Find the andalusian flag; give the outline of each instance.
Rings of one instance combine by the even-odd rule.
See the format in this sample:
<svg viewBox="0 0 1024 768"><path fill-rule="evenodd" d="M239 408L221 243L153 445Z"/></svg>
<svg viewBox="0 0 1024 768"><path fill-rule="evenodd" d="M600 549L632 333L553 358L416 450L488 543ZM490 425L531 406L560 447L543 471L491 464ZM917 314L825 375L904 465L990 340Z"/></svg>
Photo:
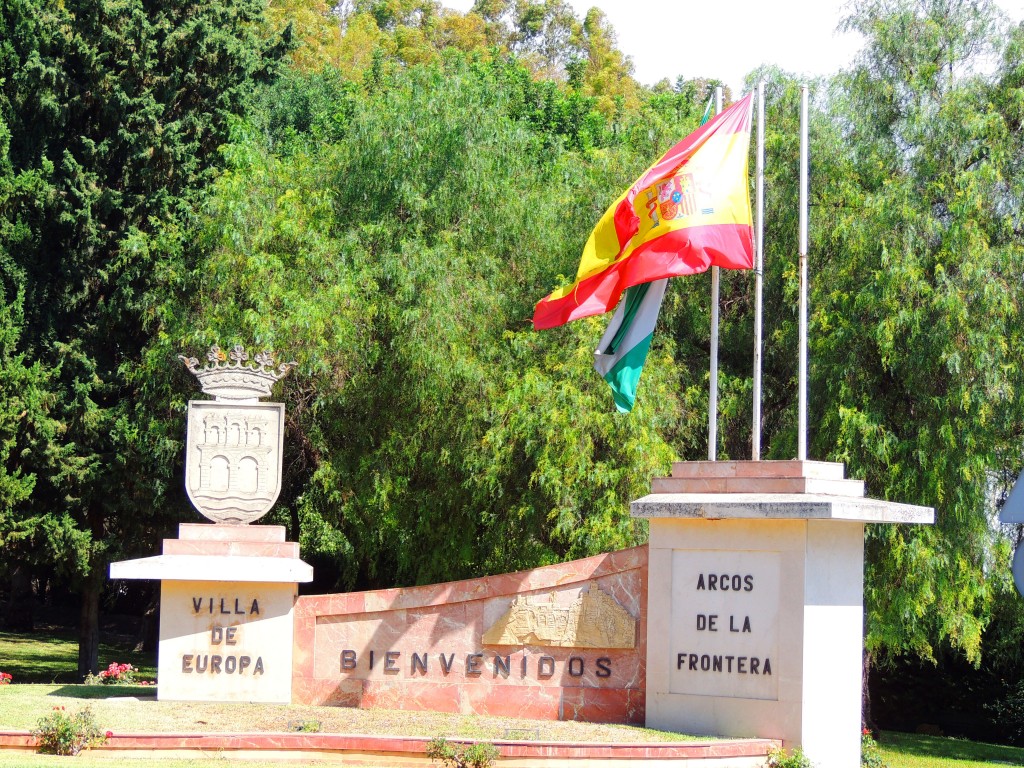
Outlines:
<svg viewBox="0 0 1024 768"><path fill-rule="evenodd" d="M579 318L611 311L627 288L663 278L701 273L711 266L746 270L753 266L753 236L747 177L747 160L751 121L752 95L748 95L682 140L650 168L606 211L586 244L575 282L550 294L535 305L534 328L551 328Z"/></svg>
<svg viewBox="0 0 1024 768"><path fill-rule="evenodd" d="M632 286L625 291L595 353L594 367L611 388L616 407L621 412L630 412L635 402L639 380L650 346L669 278ZM703 126L711 119L714 100L712 95L698 125Z"/></svg>
<svg viewBox="0 0 1024 768"><path fill-rule="evenodd" d="M709 99L704 112L698 126L702 126L710 120L713 114L713 109L715 101L715 96L713 93L709 98Z"/></svg>
<svg viewBox="0 0 1024 768"><path fill-rule="evenodd" d="M595 353L594 367L610 386L617 409L623 413L631 411L635 401L638 383L650 345L668 280L663 279L629 288L619 303Z"/></svg>

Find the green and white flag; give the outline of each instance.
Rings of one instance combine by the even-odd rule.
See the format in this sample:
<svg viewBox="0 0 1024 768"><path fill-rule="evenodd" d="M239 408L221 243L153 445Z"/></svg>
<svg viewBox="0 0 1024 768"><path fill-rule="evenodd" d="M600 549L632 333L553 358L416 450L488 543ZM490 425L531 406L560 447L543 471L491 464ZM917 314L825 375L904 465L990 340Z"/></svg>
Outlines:
<svg viewBox="0 0 1024 768"><path fill-rule="evenodd" d="M627 289L617 307L595 353L595 368L611 387L617 409L623 413L631 411L635 401L638 383L648 351L668 282L667 278L648 283L640 284Z"/></svg>
<svg viewBox="0 0 1024 768"><path fill-rule="evenodd" d="M715 97L713 92L709 99L699 124L701 126L707 123L713 115L714 103Z"/></svg>
<svg viewBox="0 0 1024 768"><path fill-rule="evenodd" d="M631 287L625 291L595 354L595 368L612 388L614 401L618 410L623 413L630 412L634 404L639 380L668 283L667 278ZM714 103L714 95L709 100L700 122L701 127L711 119Z"/></svg>

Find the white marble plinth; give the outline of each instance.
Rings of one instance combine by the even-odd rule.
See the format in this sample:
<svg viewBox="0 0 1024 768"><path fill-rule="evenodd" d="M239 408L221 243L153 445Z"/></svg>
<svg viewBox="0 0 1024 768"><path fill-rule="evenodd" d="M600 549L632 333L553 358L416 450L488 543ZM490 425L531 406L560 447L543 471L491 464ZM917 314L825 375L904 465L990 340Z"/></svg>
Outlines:
<svg viewBox="0 0 1024 768"><path fill-rule="evenodd" d="M284 527L205 524L181 524L178 539L164 540L162 555L111 564L110 578L161 580L160 636L158 654L158 700L291 703L294 622L293 613L298 583L312 581L312 567L298 559L298 544L286 542Z"/></svg>
<svg viewBox="0 0 1024 768"><path fill-rule="evenodd" d="M305 583L312 580L312 567L301 560L275 557L266 557L183 555L161 555L142 559L112 563L110 569L110 577L120 579L154 579L164 581L192 581L197 579L224 582Z"/></svg>
<svg viewBox="0 0 1024 768"><path fill-rule="evenodd" d="M782 739L787 750L800 746L815 765L831 768L855 768L859 766L863 606L863 536L865 523L931 523L932 509L863 498L860 484L842 479L842 465L805 462L696 462L675 465L672 478L655 481L654 486L672 492L654 493L632 503L632 514L650 519L646 722L649 727L701 734ZM828 482L836 494L773 492L801 487L819 490Z"/></svg>

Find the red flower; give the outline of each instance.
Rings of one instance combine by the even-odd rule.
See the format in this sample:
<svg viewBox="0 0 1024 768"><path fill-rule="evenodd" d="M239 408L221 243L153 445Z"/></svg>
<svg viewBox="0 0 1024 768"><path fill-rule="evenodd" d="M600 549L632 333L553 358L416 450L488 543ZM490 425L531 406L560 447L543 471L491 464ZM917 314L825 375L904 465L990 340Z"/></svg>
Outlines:
<svg viewBox="0 0 1024 768"><path fill-rule="evenodd" d="M112 737L113 737L113 732L108 730L105 735L108 739Z"/></svg>

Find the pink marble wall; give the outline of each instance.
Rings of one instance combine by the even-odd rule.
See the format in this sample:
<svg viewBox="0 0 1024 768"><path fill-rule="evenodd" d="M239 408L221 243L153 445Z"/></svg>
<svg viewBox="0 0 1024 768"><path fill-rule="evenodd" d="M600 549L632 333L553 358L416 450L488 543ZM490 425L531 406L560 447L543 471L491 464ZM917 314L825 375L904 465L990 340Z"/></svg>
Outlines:
<svg viewBox="0 0 1024 768"><path fill-rule="evenodd" d="M471 713L531 718L641 724L644 720L646 637L647 546L643 546L522 572L412 588L300 597L295 608L294 662L292 700L299 703ZM636 646L630 649L607 649L482 645L482 635L508 610L517 594L568 606L581 592L595 587L612 596L636 621Z"/></svg>

